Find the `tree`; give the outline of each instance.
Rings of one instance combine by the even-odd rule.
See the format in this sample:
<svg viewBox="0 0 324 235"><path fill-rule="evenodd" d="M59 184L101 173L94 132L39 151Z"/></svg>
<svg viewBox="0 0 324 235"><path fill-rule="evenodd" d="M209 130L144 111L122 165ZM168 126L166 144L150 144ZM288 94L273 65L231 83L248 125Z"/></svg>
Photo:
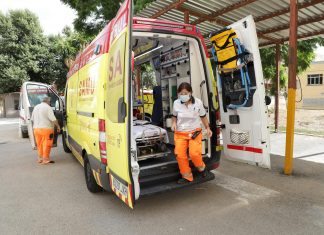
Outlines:
<svg viewBox="0 0 324 235"><path fill-rule="evenodd" d="M134 12L135 14L139 12L143 9L150 3L154 0L135 0L134 8Z"/></svg>
<svg viewBox="0 0 324 235"><path fill-rule="evenodd" d="M318 46L324 46L324 38L320 37L316 37L318 38L314 38L298 42L297 55L298 62L297 67L297 74L301 74L303 72L309 67L311 63L315 58L315 51ZM285 67L288 67L288 52L289 48L286 44L283 48L283 58Z"/></svg>
<svg viewBox="0 0 324 235"><path fill-rule="evenodd" d="M0 93L15 91L18 91L22 82L32 79L39 80L39 75L42 71L41 69L46 53L46 39L43 35L38 19L33 13L27 10L18 10L14 11L10 11L6 16L0 12L0 89Z"/></svg>
<svg viewBox="0 0 324 235"><path fill-rule="evenodd" d="M264 48L260 50L260 54L262 63L264 79L269 81L271 84L275 84L276 80L276 60L275 62L276 54L276 49L275 47L271 47L269 48ZM285 87L285 86L287 82L287 69L284 65L280 65L280 87ZM275 94L275 86L271 86L270 91L268 91L271 95ZM282 50L280 50L280 53L282 53Z"/></svg>
<svg viewBox="0 0 324 235"><path fill-rule="evenodd" d="M157 85L156 78L155 79L155 74L152 67L150 63L148 62L149 63L142 64L141 67L141 74L142 84L144 89L153 89L153 87Z"/></svg>
<svg viewBox="0 0 324 235"><path fill-rule="evenodd" d="M46 68L44 68L44 73L48 72L48 73L51 78L51 82L54 82L57 86L59 91L63 91L65 86L66 81L66 77L68 70L68 61L72 61L78 53L91 39L82 34L72 30L71 28L65 27L60 35L53 35L48 37L49 49L48 63Z"/></svg>
<svg viewBox="0 0 324 235"><path fill-rule="evenodd" d="M324 38L320 37L306 40L298 42L297 55L297 74L301 74L303 72L309 67L311 63L315 58L315 49L319 46L324 46ZM273 84L275 84L275 72L276 68L275 61L275 56L276 54L275 47L271 47L267 48L260 49L261 58L263 67L263 71L265 79L271 80ZM287 83L288 55L289 45L285 44L281 46L281 54L282 62L280 70L280 87L284 87ZM271 94L274 94L274 86L271 89Z"/></svg>
<svg viewBox="0 0 324 235"><path fill-rule="evenodd" d="M19 91L22 83L28 80L50 84L55 83L60 91L64 90L66 79L66 75L68 71L66 60L73 59L83 46L92 39L80 33L74 31L67 27L63 30L62 34L48 36L44 36L37 17L31 12L27 10L14 10L5 15L0 12L0 93Z"/></svg>
<svg viewBox="0 0 324 235"><path fill-rule="evenodd" d="M74 22L74 26L77 31L82 32L89 36L94 36L98 34L103 28L107 23L109 21L114 18L123 1L124 0L91 0L87 1L81 0L61 0L61 1L77 11L78 15ZM145 7L149 3L154 0L134 0L134 12L136 13Z"/></svg>

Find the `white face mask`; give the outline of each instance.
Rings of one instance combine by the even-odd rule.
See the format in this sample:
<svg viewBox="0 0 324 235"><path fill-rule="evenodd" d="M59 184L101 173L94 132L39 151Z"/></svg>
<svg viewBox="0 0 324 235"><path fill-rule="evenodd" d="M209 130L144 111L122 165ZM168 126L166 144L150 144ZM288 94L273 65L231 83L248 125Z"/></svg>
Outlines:
<svg viewBox="0 0 324 235"><path fill-rule="evenodd" d="M185 103L186 102L190 100L190 95L189 94L187 95L179 95L180 100Z"/></svg>

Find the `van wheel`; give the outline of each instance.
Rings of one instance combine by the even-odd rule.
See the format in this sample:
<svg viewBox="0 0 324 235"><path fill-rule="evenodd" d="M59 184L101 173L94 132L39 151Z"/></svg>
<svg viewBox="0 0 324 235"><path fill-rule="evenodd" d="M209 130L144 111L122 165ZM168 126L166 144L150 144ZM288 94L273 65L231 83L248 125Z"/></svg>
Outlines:
<svg viewBox="0 0 324 235"><path fill-rule="evenodd" d="M89 191L93 193L96 193L102 191L102 189L96 182L95 178L94 178L92 170L89 162L87 158L87 156L85 156L84 168L86 184Z"/></svg>
<svg viewBox="0 0 324 235"><path fill-rule="evenodd" d="M66 138L64 133L66 132L62 131L62 140L63 148L66 153L71 153L71 151L67 145L66 142Z"/></svg>

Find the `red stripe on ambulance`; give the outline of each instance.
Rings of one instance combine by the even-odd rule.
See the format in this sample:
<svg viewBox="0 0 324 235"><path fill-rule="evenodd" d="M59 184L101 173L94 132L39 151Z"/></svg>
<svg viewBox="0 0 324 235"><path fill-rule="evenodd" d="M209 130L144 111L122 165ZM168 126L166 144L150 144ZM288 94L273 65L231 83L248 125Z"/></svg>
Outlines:
<svg viewBox="0 0 324 235"><path fill-rule="evenodd" d="M257 148L246 146L231 145L227 145L227 148L230 149L244 151L258 153L262 154L263 153L263 149Z"/></svg>
<svg viewBox="0 0 324 235"><path fill-rule="evenodd" d="M101 162L106 165L107 165L107 161L106 144L106 135L105 120L103 119L99 119L99 138L99 146Z"/></svg>

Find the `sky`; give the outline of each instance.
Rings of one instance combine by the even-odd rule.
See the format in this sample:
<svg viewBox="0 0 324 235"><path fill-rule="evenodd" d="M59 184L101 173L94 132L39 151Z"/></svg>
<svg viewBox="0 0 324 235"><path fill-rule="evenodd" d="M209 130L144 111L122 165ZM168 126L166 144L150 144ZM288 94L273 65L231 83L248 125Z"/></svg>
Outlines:
<svg viewBox="0 0 324 235"><path fill-rule="evenodd" d="M28 9L37 15L39 19L41 25L46 35L52 34L56 34L60 33L65 26L73 27L72 23L76 16L76 11L72 10L69 6L65 5L59 0L0 0L0 9L3 13L7 13L10 9Z"/></svg>
<svg viewBox="0 0 324 235"><path fill-rule="evenodd" d="M318 61L324 61L324 47L319 47L315 52L316 53L316 57L315 60Z"/></svg>
<svg viewBox="0 0 324 235"><path fill-rule="evenodd" d="M11 9L20 9L27 8L33 12L39 17L40 23L46 35L52 34L56 34L60 33L65 26L73 27L72 23L76 16L76 11L72 10L69 6L65 5L59 0L0 0L0 10L5 13ZM316 60L324 60L324 47L321 47L316 50Z"/></svg>

